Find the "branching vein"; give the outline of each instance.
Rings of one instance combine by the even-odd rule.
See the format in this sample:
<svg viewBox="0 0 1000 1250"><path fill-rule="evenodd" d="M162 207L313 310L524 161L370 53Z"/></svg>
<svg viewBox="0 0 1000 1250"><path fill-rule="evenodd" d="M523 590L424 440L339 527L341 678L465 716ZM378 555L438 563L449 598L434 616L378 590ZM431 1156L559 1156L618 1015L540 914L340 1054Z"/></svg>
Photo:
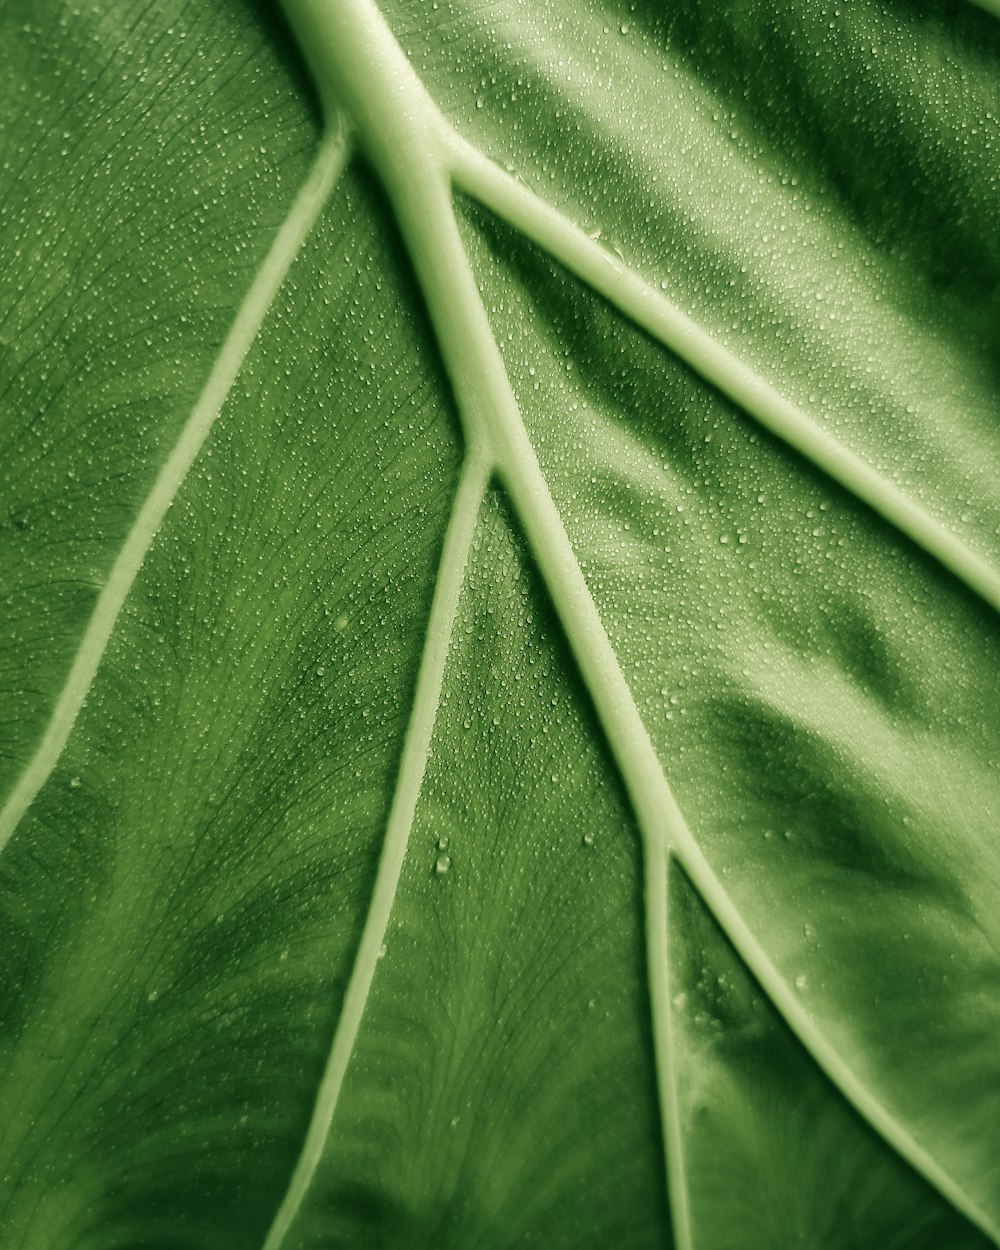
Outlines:
<svg viewBox="0 0 1000 1250"><path fill-rule="evenodd" d="M475 452L464 466L445 537L412 708L372 897L325 1070L321 1081L304 1145L288 1188L264 1244L263 1250L278 1250L302 1205L322 1156L350 1059L353 1053L392 910L425 769L440 696L444 670L473 533L490 471L489 461Z"/></svg>
<svg viewBox="0 0 1000 1250"><path fill-rule="evenodd" d="M661 1091L660 1099L669 1201L674 1237L674 1250L694 1250L689 1195L685 1166L685 1146L678 1093L678 1070L674 1033L674 1019L671 999L669 921L669 872L674 865L667 847L658 839L647 839L644 846L644 893L646 953L655 1052L658 1058L657 1077Z"/></svg>

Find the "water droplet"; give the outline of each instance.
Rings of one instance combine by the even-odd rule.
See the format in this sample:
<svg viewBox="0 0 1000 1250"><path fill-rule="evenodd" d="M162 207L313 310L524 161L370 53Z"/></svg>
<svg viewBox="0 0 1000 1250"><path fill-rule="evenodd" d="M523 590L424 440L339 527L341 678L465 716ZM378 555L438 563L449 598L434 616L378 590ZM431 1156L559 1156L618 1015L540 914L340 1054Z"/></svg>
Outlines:
<svg viewBox="0 0 1000 1250"><path fill-rule="evenodd" d="M593 847L596 838L592 832L588 831L582 835L582 842L583 846L588 848Z"/></svg>
<svg viewBox="0 0 1000 1250"><path fill-rule="evenodd" d="M434 870L437 875L442 876L448 872L451 866L451 858L446 853L438 856L435 862Z"/></svg>

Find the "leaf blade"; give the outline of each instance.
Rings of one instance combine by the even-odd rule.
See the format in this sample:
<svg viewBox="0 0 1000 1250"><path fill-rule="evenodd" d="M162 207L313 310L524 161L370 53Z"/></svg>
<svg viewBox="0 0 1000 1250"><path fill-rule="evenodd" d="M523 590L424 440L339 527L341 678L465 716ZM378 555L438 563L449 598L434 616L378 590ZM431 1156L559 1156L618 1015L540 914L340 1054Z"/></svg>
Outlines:
<svg viewBox="0 0 1000 1250"><path fill-rule="evenodd" d="M109 646L94 705L2 864L8 930L40 957L6 1024L29 1150L10 1209L15 1229L74 1244L255 1244L291 1168L358 941L416 670L435 550L457 460L453 412L437 351L467 329L445 313L433 339L394 236L395 225L362 176L351 175L248 360L216 438L171 512ZM467 312L483 293L494 326L475 329L486 351L444 353L469 431L501 388L531 482L553 496L533 537L550 585L576 579L563 619L606 652L651 755L642 772L669 778L733 914L774 970L763 978L818 1035L990 1201L989 1097L970 1119L968 1091L989 1080L990 894L998 878L980 816L996 809L989 701L996 624L925 560L778 447L563 275L473 213L453 257L475 259ZM828 148L804 148L789 104L808 77L800 70L817 46L836 62L842 33L820 36L814 12L785 40L767 29L768 6L742 5L736 18L651 8L590 39L607 14L580 5L504 14L498 36L455 6L447 43L428 61L435 28L407 11L393 13L445 109L470 134L508 112L487 146L550 185L562 212L600 226L647 276L658 247L672 256L677 302L761 373L762 360L794 393L819 383L831 426L963 546L991 558L996 452L987 415L991 404L989 244L932 306L934 188L970 192L970 221L990 221L979 140L930 148L989 93L986 57L972 52L973 17L951 31L902 4L845 21L888 65L872 117L889 117L916 64L923 119L903 112L905 160L928 159L930 191L891 259L874 259L901 197L869 171L845 191L832 185L849 127L834 127ZM542 1006L517 1032L518 1070L504 1068L506 1029L484 989L515 967L578 1008L586 964L545 900L573 887L601 913L600 893L566 854L573 832L538 793L516 807L529 844L557 830L517 944L488 872L500 812L542 761L570 758L558 717L532 696L528 718L491 739L487 723L470 740L455 720L473 690L504 725L498 674L528 676L539 630L515 613L497 630L481 587L508 557L491 539L462 629L478 631L482 672L445 668L455 686L430 748L450 816L469 802L455 779L471 775L480 798L468 834L470 868L427 875L421 844L405 860L398 906L417 928L446 924L443 899L480 901L448 939L457 972L444 993L412 997L407 968L434 984L434 960L420 962L402 944L372 983L372 1013L348 1073L346 1100L294 1236L308 1240L324 1227L351 1241L405 1234L430 1244L504 1244L512 1226L549 1244L586 1245L625 1205L638 1247L665 1236L649 1177L663 1170L638 1077L652 1055L635 1011L635 913L615 921L616 966L629 965L622 1020L632 1076L580 1112L579 1093L615 1052L602 1025L568 1051ZM708 122L706 110L740 83L748 50L761 52L781 123L752 118L752 91L728 156L726 112ZM403 1097L379 1104L378 1074L406 1071L403 1019L449 1041L449 1059L411 1068ZM641 1177L601 1189L602 1144L570 1129L609 1116L608 1143L645 1140ZM755 1151L773 1149L782 1117L759 1119L751 1149L740 1152L753 1089L729 1099L730 1158L750 1193ZM481 1105L500 1108L493 1132L454 1135L441 1119L455 1070ZM963 1238L883 1145L873 1148L873 1174ZM149 1139L98 1199L110 1122ZM807 1064L782 1093L858 1127ZM741 329L729 280L747 259L747 238L795 226L793 245L765 249L734 288L753 313ZM824 202L817 229L794 191L765 189L785 158ZM94 1120L60 1098L54 1123L41 1107L38 1051ZM165 968L193 959L215 971L160 1009ZM727 1232L703 1223L712 1178L688 1166L695 1238L711 1242ZM684 183L665 163L665 119L680 120L670 157L703 179L694 214L685 211ZM750 171L752 212L725 215L711 196ZM950 1056L923 1091L908 1077L902 1036L917 1056ZM598 778L554 779L553 794L573 794L574 811L599 791ZM156 1162L175 1161L190 1213L155 1180ZM939 108L932 91L962 67L968 99ZM74 1188L51 1152L100 1160ZM424 1158L415 1106L429 1107L440 1155ZM512 1146L538 1161L536 1193L516 1180ZM229 1040L231 1064L211 1067L206 1020ZM807 312L808 281L832 292L835 316ZM490 110L475 109L476 67L493 65ZM107 926L146 899L150 915L133 917L115 950ZM596 734L586 690L573 686L575 723ZM632 829L627 804L605 815L608 840ZM848 83L849 99L869 101L867 59ZM76 848L83 887L56 902ZM261 1067L289 1078L273 1113ZM565 1075L538 1065L531 1047L565 1054ZM37 997L41 985L71 1024L55 1029ZM270 965L282 941L297 950L291 976ZM317 293L331 276L337 292L335 329ZM156 1108L156 1087L176 1088L175 1119ZM829 119L831 97L814 91L803 112ZM324 697L332 638L339 710ZM774 1191L793 1209L794 1159ZM165 1043L195 1041L186 1073ZM708 1063L714 1092L728 1089L733 1070ZM531 566L515 523L504 522L516 559ZM209 939L208 910L217 897L224 940ZM197 1081L208 1075L221 1085L211 1111ZM241 1098L252 1133L225 1121ZM858 331L885 331L867 361ZM231 995L260 1002L259 1029ZM823 255L824 240L847 241L849 258ZM968 513L955 516L956 484L968 493ZM546 981L539 965L578 971ZM32 882L42 888L34 918L27 904ZM462 1016L463 986L480 1006ZM523 517L532 491L512 490ZM766 1085L766 1056L748 1060Z"/></svg>

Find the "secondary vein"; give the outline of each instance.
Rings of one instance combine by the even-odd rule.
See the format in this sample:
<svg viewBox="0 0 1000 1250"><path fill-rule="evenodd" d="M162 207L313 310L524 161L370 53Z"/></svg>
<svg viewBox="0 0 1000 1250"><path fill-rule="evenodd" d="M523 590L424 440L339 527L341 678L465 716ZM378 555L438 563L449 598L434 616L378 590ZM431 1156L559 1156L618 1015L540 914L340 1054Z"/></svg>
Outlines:
<svg viewBox="0 0 1000 1250"><path fill-rule="evenodd" d="M456 184L524 235L686 363L765 428L871 508L954 575L995 610L1000 612L1000 571L896 486L888 477L846 447L699 326L626 263L600 246L573 222L452 132L450 147Z"/></svg>
<svg viewBox="0 0 1000 1250"><path fill-rule="evenodd" d="M669 873L674 863L667 847L661 840L647 840L644 845L644 892L646 957L661 1114L661 1130L664 1142L669 1202L674 1235L674 1250L693 1250L693 1243L689 1196L685 1165L685 1148L678 1093L678 1069L673 1023L673 1010L670 989L669 892Z"/></svg>
<svg viewBox="0 0 1000 1250"><path fill-rule="evenodd" d="M344 127L334 126L320 146L307 179L302 186L242 302L206 382L178 438L137 515L102 588L41 739L0 811L0 852L4 849L28 808L57 765L77 717L86 700L124 604L158 530L222 408L245 357L291 265L349 158Z"/></svg>
<svg viewBox="0 0 1000 1250"><path fill-rule="evenodd" d="M477 518L490 474L490 459L474 450L465 462L445 536L414 697L373 893L326 1066L321 1080L305 1141L287 1190L264 1243L263 1250L279 1250L305 1198L323 1154L345 1076L354 1049L390 919L427 760L459 598Z"/></svg>

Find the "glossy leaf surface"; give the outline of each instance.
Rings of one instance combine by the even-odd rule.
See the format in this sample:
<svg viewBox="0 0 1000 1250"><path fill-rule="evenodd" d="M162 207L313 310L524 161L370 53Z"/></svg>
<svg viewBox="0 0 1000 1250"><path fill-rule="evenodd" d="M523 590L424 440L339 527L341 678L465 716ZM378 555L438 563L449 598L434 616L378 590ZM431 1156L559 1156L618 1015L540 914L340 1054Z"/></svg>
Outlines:
<svg viewBox="0 0 1000 1250"><path fill-rule="evenodd" d="M1000 211L996 175L1000 26L982 7L951 5L448 3L287 0L313 74L272 7L226 2L69 6L12 1L2 12L2 166L0 814L0 1241L27 1250L393 1247L975 1250L1000 1240L1000 875L998 825ZM408 71L349 56L355 37Z"/></svg>

